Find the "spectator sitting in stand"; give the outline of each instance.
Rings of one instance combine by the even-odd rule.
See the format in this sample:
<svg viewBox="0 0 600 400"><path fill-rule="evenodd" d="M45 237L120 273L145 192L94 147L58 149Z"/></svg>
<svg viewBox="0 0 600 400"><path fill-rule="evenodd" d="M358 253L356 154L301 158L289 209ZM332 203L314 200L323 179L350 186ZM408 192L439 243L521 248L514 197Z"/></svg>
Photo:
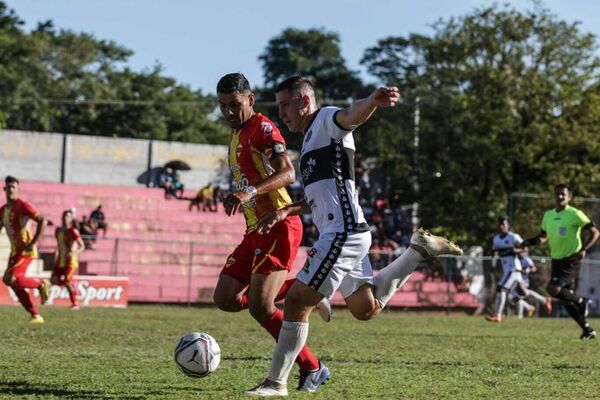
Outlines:
<svg viewBox="0 0 600 400"><path fill-rule="evenodd" d="M94 250L95 246L94 244L96 240L97 234L97 230L96 221L88 218L84 215L79 225L80 227L80 232L86 249Z"/></svg>
<svg viewBox="0 0 600 400"><path fill-rule="evenodd" d="M189 207L189 211L191 211L193 206L196 206L197 210L200 211L200 204L202 204L202 211L207 211L215 212L217 211L216 206L214 202L214 189L211 182L198 191L195 198L191 200Z"/></svg>
<svg viewBox="0 0 600 400"><path fill-rule="evenodd" d="M107 228L107 223L105 217L105 215L102 209L102 205L100 204L90 215L89 219L95 221L96 231L101 230L103 231L103 238L106 238Z"/></svg>

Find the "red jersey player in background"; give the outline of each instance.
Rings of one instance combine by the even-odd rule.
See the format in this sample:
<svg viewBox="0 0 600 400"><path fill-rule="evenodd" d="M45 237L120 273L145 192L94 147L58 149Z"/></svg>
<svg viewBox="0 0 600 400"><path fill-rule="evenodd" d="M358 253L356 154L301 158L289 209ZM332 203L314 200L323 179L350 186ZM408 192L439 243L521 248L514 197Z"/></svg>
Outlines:
<svg viewBox="0 0 600 400"><path fill-rule="evenodd" d="M6 204L0 207L0 231L3 227L6 229L11 246L11 251L6 270L3 277L3 282L13 289L19 301L31 315L30 323L44 323L43 319L32 302L30 295L25 289L39 289L42 305L47 301L49 284L46 280L30 278L26 276L27 269L33 258L37 257L37 251L35 246L42 234L47 221L29 204L19 198L19 180L11 176L6 176L4 189L6 197ZM37 223L35 234L32 236L28 226L31 219Z"/></svg>
<svg viewBox="0 0 600 400"><path fill-rule="evenodd" d="M68 290L71 302L71 308L75 310L79 309L76 299L77 293L76 289L72 282L73 277L78 267L78 255L86 248L79 232L73 225L73 213L69 210L65 210L62 215L62 226L57 228L55 232L55 236L57 241L57 250L55 256L55 263L50 282L55 285L64 285Z"/></svg>
<svg viewBox="0 0 600 400"><path fill-rule="evenodd" d="M284 298L294 279L285 281L300 246L302 234L302 225L299 217L293 216L279 222L268 235L260 235L256 230L257 221L266 213L282 208L292 203L286 187L295 181L295 171L286 149L284 139L276 126L262 114L254 112L255 97L246 78L242 74L232 73L222 77L217 85L220 110L232 129L230 140L228 159L236 191L227 196L223 203L227 215L233 215L238 211L243 212L246 220L246 232L241 243L227 259L226 264L221 272L214 295L215 304L223 311L236 312L247 308L254 319L277 340L283 322L283 313L273 303ZM305 345L296 360L300 367L301 379L298 389L302 390L302 382L312 373L323 366ZM320 306L324 310L331 309L326 298L327 303Z"/></svg>

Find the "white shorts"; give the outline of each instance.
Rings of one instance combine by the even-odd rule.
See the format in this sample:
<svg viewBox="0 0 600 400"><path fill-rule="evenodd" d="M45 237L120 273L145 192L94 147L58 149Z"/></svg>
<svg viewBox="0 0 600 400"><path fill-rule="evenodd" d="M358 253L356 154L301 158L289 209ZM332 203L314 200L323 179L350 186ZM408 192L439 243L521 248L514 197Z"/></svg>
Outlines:
<svg viewBox="0 0 600 400"><path fill-rule="evenodd" d="M517 283L523 283L522 271L509 270L505 270L503 275L501 279L498 284L498 286L510 291L516 287Z"/></svg>
<svg viewBox="0 0 600 400"><path fill-rule="evenodd" d="M365 284L372 284L373 278L373 273L368 254L371 244L371 232L353 232L351 233L331 233L322 235L309 251L309 256L305 265L297 275L296 279L329 298L339 289L345 299Z"/></svg>

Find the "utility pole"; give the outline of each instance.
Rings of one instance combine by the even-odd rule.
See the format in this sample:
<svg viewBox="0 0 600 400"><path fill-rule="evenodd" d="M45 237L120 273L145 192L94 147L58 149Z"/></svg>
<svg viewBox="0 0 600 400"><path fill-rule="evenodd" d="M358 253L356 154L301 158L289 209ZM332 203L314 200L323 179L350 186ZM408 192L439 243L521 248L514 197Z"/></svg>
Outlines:
<svg viewBox="0 0 600 400"><path fill-rule="evenodd" d="M412 183L414 192L417 199L420 191L418 176L417 162L419 151L419 138L420 116L420 98L418 95L415 99L414 122L413 155L413 170ZM414 227L419 227L419 204L416 200L413 202L412 209L411 220Z"/></svg>

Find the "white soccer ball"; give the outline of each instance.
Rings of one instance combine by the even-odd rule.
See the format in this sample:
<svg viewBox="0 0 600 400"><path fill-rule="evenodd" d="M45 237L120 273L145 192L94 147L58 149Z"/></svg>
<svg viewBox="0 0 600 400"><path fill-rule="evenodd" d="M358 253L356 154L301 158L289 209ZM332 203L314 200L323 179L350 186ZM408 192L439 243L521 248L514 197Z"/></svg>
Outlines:
<svg viewBox="0 0 600 400"><path fill-rule="evenodd" d="M220 362L220 347L213 337L205 333L192 332L183 336L178 342L175 348L174 356L174 360L178 368L187 376L197 378L205 377L216 370Z"/></svg>

